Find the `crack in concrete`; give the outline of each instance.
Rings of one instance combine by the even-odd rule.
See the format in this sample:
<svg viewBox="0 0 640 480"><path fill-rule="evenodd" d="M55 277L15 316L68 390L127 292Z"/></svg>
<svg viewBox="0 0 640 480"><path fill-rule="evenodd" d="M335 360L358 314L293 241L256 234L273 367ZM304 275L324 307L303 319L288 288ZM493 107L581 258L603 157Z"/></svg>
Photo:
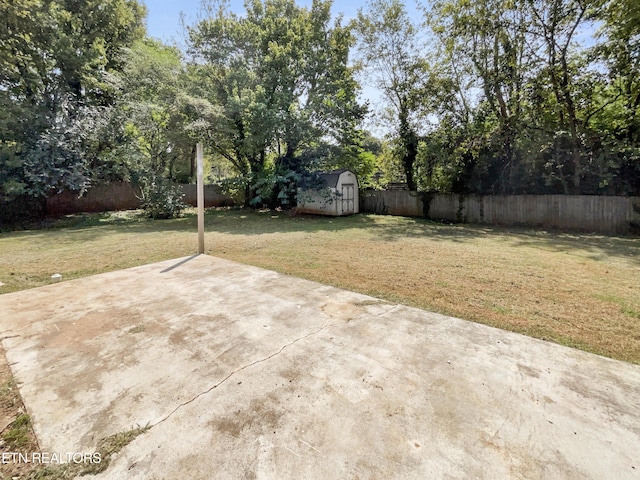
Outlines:
<svg viewBox="0 0 640 480"><path fill-rule="evenodd" d="M397 304L390 308L390 309L380 313L374 316L378 318L391 313L395 310L401 307L402 306Z"/></svg>
<svg viewBox="0 0 640 480"><path fill-rule="evenodd" d="M319 329L306 334L281 347L278 351L264 358L257 360L238 368L230 373L224 378L206 390L201 392L189 400L182 403L177 406L168 414L160 420L148 427L150 429L167 420L180 409L192 403L201 397L209 393L226 382L228 380L237 373L253 366L257 364L265 362L278 355L287 348L295 344L300 341L317 334L327 328L343 323L344 322L334 322L336 323L326 324Z"/></svg>
<svg viewBox="0 0 640 480"><path fill-rule="evenodd" d="M10 335L8 336L0 337L0 342L4 341L5 340L13 338L17 338L21 336L19 335Z"/></svg>

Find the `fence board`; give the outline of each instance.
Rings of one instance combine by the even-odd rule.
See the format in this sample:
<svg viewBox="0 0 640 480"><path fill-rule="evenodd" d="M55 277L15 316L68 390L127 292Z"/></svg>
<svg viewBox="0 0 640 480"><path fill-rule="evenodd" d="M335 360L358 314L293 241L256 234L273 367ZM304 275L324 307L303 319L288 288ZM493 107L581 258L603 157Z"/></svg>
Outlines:
<svg viewBox="0 0 640 480"><path fill-rule="evenodd" d="M135 189L129 183L115 182L110 184L93 187L80 198L76 192L61 192L46 199L46 214L51 215L61 215L85 212L98 212L124 210L140 208L140 200ZM217 186L211 185L205 185L205 207L234 205L233 200L222 194ZM181 187L185 195L183 201L189 205L196 206L197 202L196 193L196 185L184 183Z"/></svg>
<svg viewBox="0 0 640 480"><path fill-rule="evenodd" d="M569 195L524 195L468 196L463 198L453 194L437 194L430 200L428 218L456 222L513 226L526 226L607 233L627 233L640 225L640 214L632 207L640 208L640 197ZM414 192L397 190L389 191L362 191L362 212L407 216L425 216L422 198Z"/></svg>

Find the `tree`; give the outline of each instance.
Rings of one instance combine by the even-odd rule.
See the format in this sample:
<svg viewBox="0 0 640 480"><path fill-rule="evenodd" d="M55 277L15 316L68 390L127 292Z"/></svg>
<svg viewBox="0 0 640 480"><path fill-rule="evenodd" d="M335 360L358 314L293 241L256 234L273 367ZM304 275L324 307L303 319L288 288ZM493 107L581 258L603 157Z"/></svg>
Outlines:
<svg viewBox="0 0 640 480"><path fill-rule="evenodd" d="M164 45L158 41L149 38L136 42L127 53L123 74L127 81L122 87L119 97L119 115L122 133L126 141L122 150L127 177L140 189L142 207L151 218L172 218L178 216L185 206L182 200L183 195L174 180L188 181L193 175L192 159L195 153L195 139L191 138L187 129L188 113L183 100L190 87L190 79L184 67L181 55L177 48Z"/></svg>
<svg viewBox="0 0 640 480"><path fill-rule="evenodd" d="M483 0L471 3L466 0L436 2L428 16L429 23L442 43L441 54L449 65L449 73L462 101L462 119L467 135L476 135L474 142L465 142L469 147L474 143L476 148L467 148L466 159L462 164L462 177L468 177L466 182L480 174L474 185L469 185L461 189L481 190L502 193L510 192L517 185L521 159L517 144L522 137L520 133L524 130L525 86L531 70L534 66L531 52L528 47L526 35L528 20L517 3L511 0ZM479 88L483 94L472 110L465 96L469 94L469 88ZM473 78L465 86L460 85L461 72Z"/></svg>
<svg viewBox="0 0 640 480"><path fill-rule="evenodd" d="M533 33L542 39L546 57L545 77L548 78L554 96L559 128L569 132L569 139L571 147L571 156L573 172L571 176L572 189L575 193L579 193L582 174L582 159L584 147L581 138L581 128L574 90L575 63L571 62L571 48L579 27L587 18L590 0L527 0L526 5L530 13ZM570 192L565 186L565 194Z"/></svg>
<svg viewBox="0 0 640 480"><path fill-rule="evenodd" d="M188 96L191 80L187 73L180 53L177 48L164 45L157 40L145 39L135 43L127 54L123 74L127 81L122 87L119 97L122 121L133 150L129 156L129 162L137 161L139 166L128 165L135 170L142 168L154 171L171 179L179 178L187 180L192 176L190 161L186 160L190 157L196 141L189 137L186 127L187 115L184 98Z"/></svg>
<svg viewBox="0 0 640 480"><path fill-rule="evenodd" d="M209 130L209 139L213 148L232 163L241 175L253 181L269 169L269 156L275 157L270 172L279 171L282 177L289 171L300 173L310 168L305 161L314 159L310 153L323 144L345 149L358 141L357 125L365 112L356 100L358 86L348 65L349 47L352 41L349 30L342 26L339 18L331 24L330 1L315 0L310 9L296 6L293 0L252 0L246 4L246 16L240 17L228 11L224 3L214 3L209 6L209 16L190 29L190 51L203 86L200 93L212 106L219 105L223 111L218 123ZM248 198L254 197L248 189Z"/></svg>
<svg viewBox="0 0 640 480"><path fill-rule="evenodd" d="M399 141L401 161L409 190L415 190L414 167L418 151L419 131L418 124L427 101L424 95L425 86L429 77L428 64L423 55L426 46L422 44L419 31L407 14L400 0L372 0L368 5L366 10L360 9L353 26L358 36L357 50L359 59L372 83L382 94L393 114L397 137Z"/></svg>
<svg viewBox="0 0 640 480"><path fill-rule="evenodd" d="M458 193L624 193L638 191L638 141L632 139L638 117L637 74L638 57L637 38L629 29L633 29L635 14L625 15L630 20L619 22L621 3L614 1L576 0L439 0L428 10L427 21L439 42L437 67L443 74L442 91L454 93L452 101L439 103L439 126L426 139L418 159L422 186L437 170L440 188L447 186ZM602 22L600 44L581 46L579 38L595 21Z"/></svg>
<svg viewBox="0 0 640 480"><path fill-rule="evenodd" d="M99 157L108 146L108 140L100 137L114 103L117 89L117 73L122 69L123 49L143 33L144 8L133 0L93 0L82 2L70 0L17 0L0 4L0 14L6 21L0 29L0 105L0 130L3 134L0 140L0 196L6 201L18 195L43 196L52 190L64 188L83 190L90 184L94 168L99 164Z"/></svg>
<svg viewBox="0 0 640 480"><path fill-rule="evenodd" d="M591 129L603 134L599 136L601 151L600 156L608 158L606 164L615 168L608 168L609 178L605 179L607 184L632 195L640 195L640 4L629 0L611 1L606 2L596 13L596 17L603 23L598 36L602 42L594 48L592 54L594 58L601 59L608 69L608 83L597 92L600 102L593 110L589 117Z"/></svg>

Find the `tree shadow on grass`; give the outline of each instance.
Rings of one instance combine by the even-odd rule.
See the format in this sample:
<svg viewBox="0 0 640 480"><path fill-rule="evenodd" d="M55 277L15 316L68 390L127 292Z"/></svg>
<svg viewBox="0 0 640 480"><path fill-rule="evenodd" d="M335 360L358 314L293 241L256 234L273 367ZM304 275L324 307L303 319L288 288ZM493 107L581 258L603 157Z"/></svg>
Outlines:
<svg viewBox="0 0 640 480"><path fill-rule="evenodd" d="M640 265L640 238L634 237L612 237L599 234L586 234L559 232L536 231L532 232L523 232L514 240L513 245L539 248L568 253L579 251L587 252L586 258L596 261L603 261L613 257L624 259Z"/></svg>
<svg viewBox="0 0 640 480"><path fill-rule="evenodd" d="M533 229L534 228L441 223L419 218L359 214L345 217L336 217L313 215L296 215L291 212L270 210L258 211L240 208L213 208L207 210L205 218L205 232L247 236L281 233L296 233L333 232L364 229L370 238L386 242L397 242L411 237L437 241L461 243L476 242L480 239L501 242L507 247L530 247L562 252L587 252L585 257L597 261L617 257L640 264L640 237L618 237L584 233L573 233ZM138 211L72 215L54 221L43 229L12 232L0 235L0 239L7 235L35 239L42 236L50 237L55 243L71 243L81 241L88 241L108 235L119 234L147 235L168 232L197 233L197 214L195 209L189 209L179 219L165 220L149 220Z"/></svg>
<svg viewBox="0 0 640 480"><path fill-rule="evenodd" d="M620 258L640 264L640 238L632 236L609 236L600 234L568 232L538 229L527 227L512 227L443 223L417 218L403 218L402 222L388 222L374 225L377 237L384 241L395 241L405 238L427 238L431 240L461 243L478 241L479 239L492 240L504 244L505 248L520 247L528 247L570 253L581 251L586 253L585 258L597 261L602 261L612 257Z"/></svg>

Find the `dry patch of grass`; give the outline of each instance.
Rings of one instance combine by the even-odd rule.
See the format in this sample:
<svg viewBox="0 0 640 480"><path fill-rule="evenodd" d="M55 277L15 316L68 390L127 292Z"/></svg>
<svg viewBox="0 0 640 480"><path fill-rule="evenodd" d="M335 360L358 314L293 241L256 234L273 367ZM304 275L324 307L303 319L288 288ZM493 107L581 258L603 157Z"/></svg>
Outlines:
<svg viewBox="0 0 640 480"><path fill-rule="evenodd" d="M96 455L100 457L100 462L88 463L64 463L52 465L40 466L32 469L26 480L69 480L86 475L96 475L106 470L113 456L119 452L127 445L140 435L149 430L149 427L137 427L130 430L117 433L99 441L96 451Z"/></svg>
<svg viewBox="0 0 640 480"><path fill-rule="evenodd" d="M622 360L640 363L640 239L454 225L442 225L418 219L370 215L341 218L293 216L274 212L253 212L232 209L207 212L206 253L344 288L564 344ZM0 293L47 284L52 273L61 273L64 280L192 254L197 249L196 218L192 210L183 219L152 222L130 213L65 218L64 227L0 234Z"/></svg>
<svg viewBox="0 0 640 480"><path fill-rule="evenodd" d="M4 353L0 348L0 455L13 453L26 454L38 450L38 445L31 424L31 420L24 407L18 388L13 379L5 358ZM32 464L13 462L2 465L0 472L0 479L24 478L36 469Z"/></svg>

